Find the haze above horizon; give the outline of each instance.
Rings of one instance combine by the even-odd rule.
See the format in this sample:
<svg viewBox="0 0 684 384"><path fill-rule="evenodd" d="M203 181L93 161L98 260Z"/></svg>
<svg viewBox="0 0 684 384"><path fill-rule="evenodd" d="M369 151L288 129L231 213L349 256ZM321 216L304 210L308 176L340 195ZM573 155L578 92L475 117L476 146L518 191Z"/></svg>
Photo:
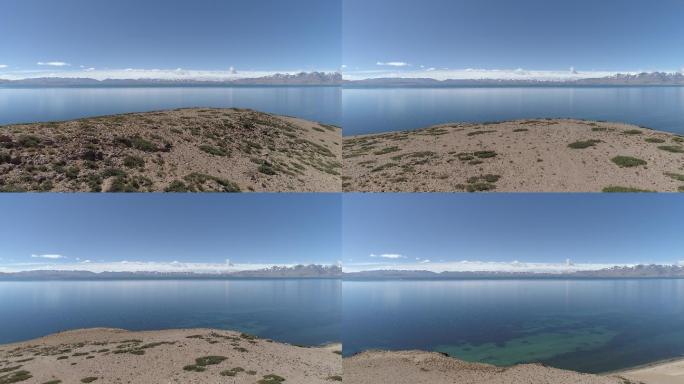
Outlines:
<svg viewBox="0 0 684 384"><path fill-rule="evenodd" d="M684 37L684 26L679 19L684 10L684 3L676 0L665 0L655 5L644 0L610 0L597 2L589 0L569 2L538 0L509 1L505 0L433 0L426 2L411 0L344 0L343 5L343 65L345 78L352 80L383 77L423 77L439 79L534 79L555 80L609 76L617 73L662 72L681 71L684 66L684 54L673 50Z"/></svg>
<svg viewBox="0 0 684 384"><path fill-rule="evenodd" d="M276 73L290 73L302 71L333 71L338 69L341 61L341 1L298 0L291 2L272 0L236 0L228 2L219 0L154 0L146 1L124 0L113 2L66 0L57 2L46 0L6 0L0 17L0 67L0 78L13 79L45 77L136 78L212 78L223 79L265 76Z"/></svg>

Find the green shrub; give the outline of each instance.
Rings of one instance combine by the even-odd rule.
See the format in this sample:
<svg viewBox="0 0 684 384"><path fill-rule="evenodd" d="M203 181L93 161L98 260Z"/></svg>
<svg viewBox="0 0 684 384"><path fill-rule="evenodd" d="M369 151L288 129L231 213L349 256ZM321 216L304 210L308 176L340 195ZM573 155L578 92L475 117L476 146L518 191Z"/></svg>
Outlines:
<svg viewBox="0 0 684 384"><path fill-rule="evenodd" d="M391 146L393 147L387 147L382 149L382 150L374 152L375 155L381 155L398 151L400 150L400 148L396 146Z"/></svg>
<svg viewBox="0 0 684 384"><path fill-rule="evenodd" d="M668 152L677 153L684 153L684 147L680 146L660 146L657 148Z"/></svg>
<svg viewBox="0 0 684 384"><path fill-rule="evenodd" d="M237 375L239 373L244 371L244 369L240 367L236 367L228 370L221 371L220 374L222 376L228 376L232 377Z"/></svg>
<svg viewBox="0 0 684 384"><path fill-rule="evenodd" d="M196 363L196 365L201 366L215 365L220 363L227 359L226 357L222 356L215 356L211 355L213 356L208 356L202 357L195 359Z"/></svg>
<svg viewBox="0 0 684 384"><path fill-rule="evenodd" d="M650 137L645 139L645 141L649 143L664 143L666 140L659 138L654 137Z"/></svg>
<svg viewBox="0 0 684 384"><path fill-rule="evenodd" d="M74 166L75 167L69 167L64 173L67 178L72 179L72 180L77 178L80 172L80 170L79 168Z"/></svg>
<svg viewBox="0 0 684 384"><path fill-rule="evenodd" d="M221 156L223 157L228 155L228 154L224 149L204 144L206 145L200 145L200 149L205 152L212 155L217 156Z"/></svg>
<svg viewBox="0 0 684 384"><path fill-rule="evenodd" d="M478 152L474 152L474 155L479 158L490 158L498 156L496 155L498 154L494 151L476 151Z"/></svg>
<svg viewBox="0 0 684 384"><path fill-rule="evenodd" d="M684 174L682 174L671 172L666 172L665 175L675 180L684 182Z"/></svg>
<svg viewBox="0 0 684 384"><path fill-rule="evenodd" d="M169 186L165 188L165 192L188 192L190 191L188 187L182 181L176 180L169 185Z"/></svg>
<svg viewBox="0 0 684 384"><path fill-rule="evenodd" d="M285 378L282 377L274 374L270 374L269 375L265 375L262 379L257 382L259 384L276 384L281 383L285 381Z"/></svg>
<svg viewBox="0 0 684 384"><path fill-rule="evenodd" d="M7 384L20 382L25 381L33 377L30 372L25 370L20 370L22 371L17 371L9 374L0 376L0 384Z"/></svg>
<svg viewBox="0 0 684 384"><path fill-rule="evenodd" d="M633 167L645 165L647 164L647 162L641 159L629 156L617 156L611 159L614 163L620 167Z"/></svg>
<svg viewBox="0 0 684 384"><path fill-rule="evenodd" d="M605 187L602 191L606 193L628 193L647 192L655 192L653 191L640 189L631 187L615 186L610 186L609 187Z"/></svg>
<svg viewBox="0 0 684 384"><path fill-rule="evenodd" d="M145 164L145 160L143 158L136 156L131 156L129 155L124 158L123 162L124 166L128 167L129 168L144 168Z"/></svg>
<svg viewBox="0 0 684 384"><path fill-rule="evenodd" d="M36 147L40 145L41 141L42 140L38 137L33 135L20 135L17 140L17 144L22 147Z"/></svg>
<svg viewBox="0 0 684 384"><path fill-rule="evenodd" d="M594 146L598 143L602 142L599 140L590 139L590 140L581 141L577 141L567 145L569 146L567 147L574 149L583 149Z"/></svg>
<svg viewBox="0 0 684 384"><path fill-rule="evenodd" d="M273 165L266 161L263 161L259 167L258 166L258 171L261 173L268 175L276 175L277 173L275 169L274 170Z"/></svg>

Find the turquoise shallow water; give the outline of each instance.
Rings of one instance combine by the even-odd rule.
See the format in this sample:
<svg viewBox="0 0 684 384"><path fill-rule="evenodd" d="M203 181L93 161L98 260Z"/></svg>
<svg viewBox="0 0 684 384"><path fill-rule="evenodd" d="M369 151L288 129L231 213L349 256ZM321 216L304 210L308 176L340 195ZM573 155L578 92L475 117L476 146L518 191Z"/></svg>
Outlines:
<svg viewBox="0 0 684 384"><path fill-rule="evenodd" d="M146 330L201 327L237 330L284 342L305 345L316 345L340 340L341 302L341 282L337 280L293 280L131 281L84 281L0 282L0 344L30 339L69 329L96 327L112 327L133 330Z"/></svg>
<svg viewBox="0 0 684 384"><path fill-rule="evenodd" d="M340 89L336 87L256 87L118 87L114 88L100 87L60 88L0 88L0 125L18 123L55 121L114 114L194 107L205 107L226 108L230 107L249 108L265 112L293 116L329 124L341 125Z"/></svg>
<svg viewBox="0 0 684 384"><path fill-rule="evenodd" d="M629 123L680 134L684 134L684 87L487 87L473 88L403 88L343 89L342 100L344 134L351 135L415 129L448 122L482 122L534 118L551 118L564 117Z"/></svg>
<svg viewBox="0 0 684 384"><path fill-rule="evenodd" d="M605 372L684 355L684 280L632 280L536 281L528 280L484 281L345 281L343 287L343 321L342 330L345 356L369 349L419 349L440 351L461 359L505 366L518 363L539 362L556 367L594 373Z"/></svg>

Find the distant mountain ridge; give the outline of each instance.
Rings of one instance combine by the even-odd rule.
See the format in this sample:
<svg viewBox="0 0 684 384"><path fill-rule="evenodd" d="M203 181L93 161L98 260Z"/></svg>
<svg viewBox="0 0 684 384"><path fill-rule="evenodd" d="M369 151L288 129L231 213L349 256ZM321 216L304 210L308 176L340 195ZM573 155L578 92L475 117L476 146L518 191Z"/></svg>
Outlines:
<svg viewBox="0 0 684 384"><path fill-rule="evenodd" d="M384 270L344 273L344 278L352 280L377 279L474 279L513 279L517 278L526 279L555 279L559 278L568 279L609 278L684 278L684 266L676 265L638 265L629 267L615 267L593 271L574 271L559 273L508 272L434 272L423 270L404 271L398 270Z"/></svg>
<svg viewBox="0 0 684 384"><path fill-rule="evenodd" d="M104 272L98 273L87 271L77 271L37 270L12 273L0 273L0 281L29 280L103 280L126 279L217 279L260 278L341 278L348 280L366 280L377 279L382 280L423 279L427 280L490 279L547 279L638 278L684 278L684 266L676 265L639 265L628 267L615 267L593 271L575 271L560 273L506 272L435 272L423 270L383 270L356 272L343 272L341 267L337 265L298 265L291 267L273 267L265 269L224 273L164 272Z"/></svg>
<svg viewBox="0 0 684 384"><path fill-rule="evenodd" d="M266 269L221 273L168 272L103 272L97 273L89 271L77 271L39 270L8 273L0 273L0 281L31 280L89 280L142 279L229 279L252 278L341 278L342 271L341 267L334 265L313 265L298 265L291 267L280 267L276 266Z"/></svg>
<svg viewBox="0 0 684 384"><path fill-rule="evenodd" d="M628 86L641 85L684 86L684 74L680 72L643 72L638 74L618 74L606 77L569 80L533 80L479 79L453 79L439 80L431 78L378 78L359 80L343 80L342 85L350 87L453 87L476 86L597 86L601 85Z"/></svg>
<svg viewBox="0 0 684 384"><path fill-rule="evenodd" d="M339 85L342 80L342 74L335 72L302 72L295 74L284 74L278 73L270 76L229 80L191 80L179 79L175 80L159 79L110 79L100 80L89 78L74 78L54 77L32 78L17 80L0 79L0 86L42 87L113 86L229 86L262 85L293 85L330 86Z"/></svg>

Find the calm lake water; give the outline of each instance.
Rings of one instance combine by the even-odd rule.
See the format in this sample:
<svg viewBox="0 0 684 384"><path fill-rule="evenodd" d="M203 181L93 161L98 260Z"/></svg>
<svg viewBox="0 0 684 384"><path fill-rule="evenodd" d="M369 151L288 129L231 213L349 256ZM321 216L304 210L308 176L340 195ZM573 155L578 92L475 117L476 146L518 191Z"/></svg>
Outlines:
<svg viewBox="0 0 684 384"><path fill-rule="evenodd" d="M684 355L684 280L626 280L550 281L521 280L517 281L419 281L343 282L343 349L346 356L368 349L388 349L393 350L416 349L440 351L461 359L505 366L525 362L540 362L556 367L594 373L610 371Z"/></svg>
<svg viewBox="0 0 684 384"><path fill-rule="evenodd" d="M351 135L414 129L449 122L478 122L533 118L569 117L573 118L625 122L684 135L684 87L583 87L579 88L563 87L552 88L542 87L481 87L477 88L407 88L343 89L342 100L344 134Z"/></svg>
<svg viewBox="0 0 684 384"><path fill-rule="evenodd" d="M64 330L91 327L113 327L135 330L205 327L243 331L279 341L304 345L316 345L340 340L341 312L341 282L337 280L212 280L208 281L186 280L182 281L70 281L48 282L0 282L0 343L26 340Z"/></svg>
<svg viewBox="0 0 684 384"><path fill-rule="evenodd" d="M189 107L210 107L225 108L229 107L250 108L265 112L298 117L330 124L341 125L341 100L340 89L336 87L143 87L122 88L82 87L75 88L0 88L0 125L18 123L56 121L95 116L134 112L140 112Z"/></svg>

